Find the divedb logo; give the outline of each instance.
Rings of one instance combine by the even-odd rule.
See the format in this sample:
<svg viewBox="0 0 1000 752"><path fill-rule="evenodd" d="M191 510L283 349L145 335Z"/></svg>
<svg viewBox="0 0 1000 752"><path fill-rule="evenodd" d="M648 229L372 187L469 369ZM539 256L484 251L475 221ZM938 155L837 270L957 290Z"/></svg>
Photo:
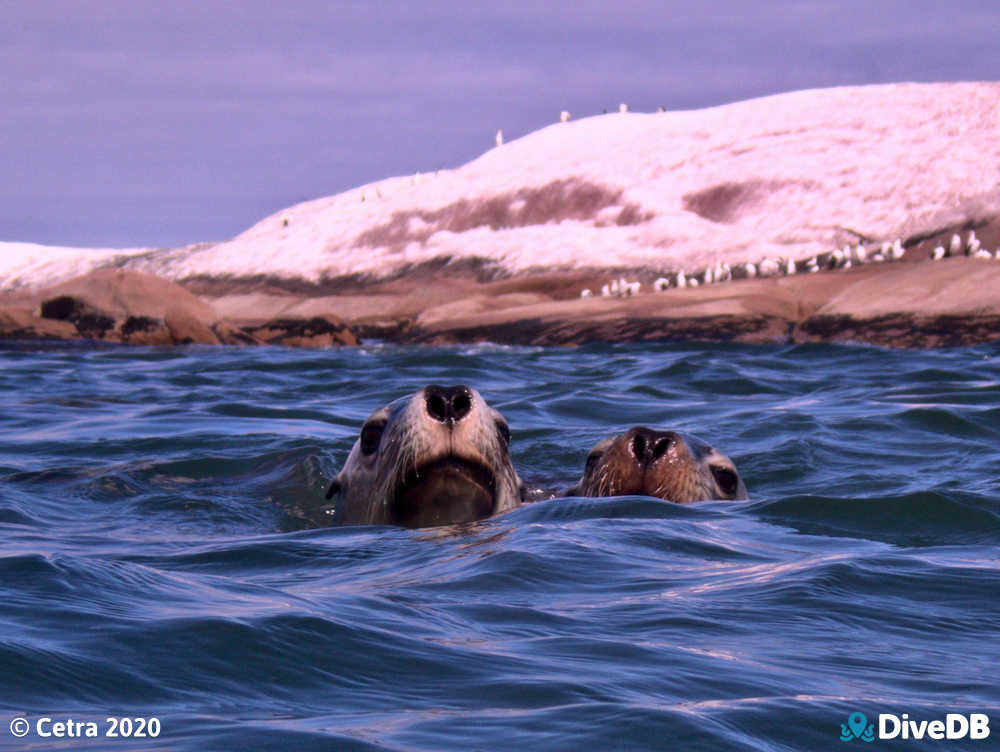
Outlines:
<svg viewBox="0 0 1000 752"><path fill-rule="evenodd" d="M854 711L848 717L847 722L840 724L841 731L840 740L846 742L857 740L870 743L876 739L883 740L901 739L924 740L960 739L981 740L987 739L990 735L989 718L986 714L978 713L965 714L947 713L944 719L920 720L912 720L906 712L899 716L887 713L878 714L876 735L876 723L870 723L864 713Z"/></svg>

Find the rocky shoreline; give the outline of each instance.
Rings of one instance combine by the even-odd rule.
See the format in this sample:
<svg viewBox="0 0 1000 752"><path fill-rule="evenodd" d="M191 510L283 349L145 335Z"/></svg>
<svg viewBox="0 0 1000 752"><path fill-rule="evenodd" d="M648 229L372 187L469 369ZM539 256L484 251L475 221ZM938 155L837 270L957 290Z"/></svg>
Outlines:
<svg viewBox="0 0 1000 752"><path fill-rule="evenodd" d="M786 93L697 111L615 113L553 124L493 149L455 169L390 178L279 210L228 241L173 248L85 249L0 241L0 339L69 339L143 345L211 344L322 347L376 340L405 344L480 342L551 345L660 340L760 342L857 342L906 347L966 345L1000 339L1000 191L995 183L1000 154L995 128L1000 82L963 82L847 87Z"/></svg>
<svg viewBox="0 0 1000 752"><path fill-rule="evenodd" d="M720 284L655 292L645 283L637 296L579 298L582 288L599 288L609 270L542 272L503 280L481 281L473 270L447 267L388 281L333 288L334 294L308 294L284 289L268 280L195 280L180 284L132 270L103 269L46 289L0 295L0 340L78 340L139 345L277 345L303 347L349 346L373 340L402 344L447 344L485 342L516 345L578 345L593 342L676 341L765 343L850 342L913 348L971 345L1000 339L1000 262L963 257L930 260L927 250L939 240L931 236L910 247L907 261L778 277L735 280ZM655 270L631 270L632 277L646 279Z"/></svg>

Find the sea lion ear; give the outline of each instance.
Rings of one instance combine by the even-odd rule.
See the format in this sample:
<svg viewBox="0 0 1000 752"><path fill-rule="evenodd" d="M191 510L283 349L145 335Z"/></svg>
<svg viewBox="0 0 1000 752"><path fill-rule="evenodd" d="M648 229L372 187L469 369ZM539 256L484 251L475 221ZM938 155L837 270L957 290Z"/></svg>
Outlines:
<svg viewBox="0 0 1000 752"><path fill-rule="evenodd" d="M326 492L325 498L328 500L332 498L336 494L340 492L342 488L342 482L336 478L332 480L332 481Z"/></svg>

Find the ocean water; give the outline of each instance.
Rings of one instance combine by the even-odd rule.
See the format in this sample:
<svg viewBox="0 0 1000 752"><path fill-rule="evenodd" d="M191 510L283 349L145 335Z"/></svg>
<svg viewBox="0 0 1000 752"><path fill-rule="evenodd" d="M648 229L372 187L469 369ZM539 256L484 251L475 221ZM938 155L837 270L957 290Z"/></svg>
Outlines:
<svg viewBox="0 0 1000 752"><path fill-rule="evenodd" d="M7 346L0 350L0 749L321 750L663 750L997 749L1000 733L1000 346L921 352L847 346L745 347L658 344L548 349L519 348L173 349ZM752 497L747 502L682 505L641 497L543 500L471 527L424 530L321 526L324 491L370 410L428 383L471 384L510 421L515 463L529 486L555 491L573 483L593 442L635 424L682 428L710 441L736 461ZM994 727L988 740L841 742L842 725L855 712L931 721L953 713L987 713ZM53 732L56 721L94 722L99 737L39 737ZM116 729L147 736L108 739L109 717L122 718ZM25 718L28 735L17 739L8 726Z"/></svg>

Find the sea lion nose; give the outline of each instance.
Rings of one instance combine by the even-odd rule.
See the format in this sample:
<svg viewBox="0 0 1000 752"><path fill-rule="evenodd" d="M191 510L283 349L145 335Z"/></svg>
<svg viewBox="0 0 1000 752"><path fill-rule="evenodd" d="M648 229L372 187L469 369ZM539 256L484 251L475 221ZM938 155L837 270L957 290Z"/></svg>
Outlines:
<svg viewBox="0 0 1000 752"><path fill-rule="evenodd" d="M676 437L676 433L669 431L656 431L643 427L634 428L630 444L630 449L638 464L644 466L651 464L666 454Z"/></svg>
<svg viewBox="0 0 1000 752"><path fill-rule="evenodd" d="M449 387L443 387L435 385L429 385L424 391L426 408L429 415L434 419L440 422L452 424L461 420L470 412L472 405L472 393L468 386L460 385Z"/></svg>

